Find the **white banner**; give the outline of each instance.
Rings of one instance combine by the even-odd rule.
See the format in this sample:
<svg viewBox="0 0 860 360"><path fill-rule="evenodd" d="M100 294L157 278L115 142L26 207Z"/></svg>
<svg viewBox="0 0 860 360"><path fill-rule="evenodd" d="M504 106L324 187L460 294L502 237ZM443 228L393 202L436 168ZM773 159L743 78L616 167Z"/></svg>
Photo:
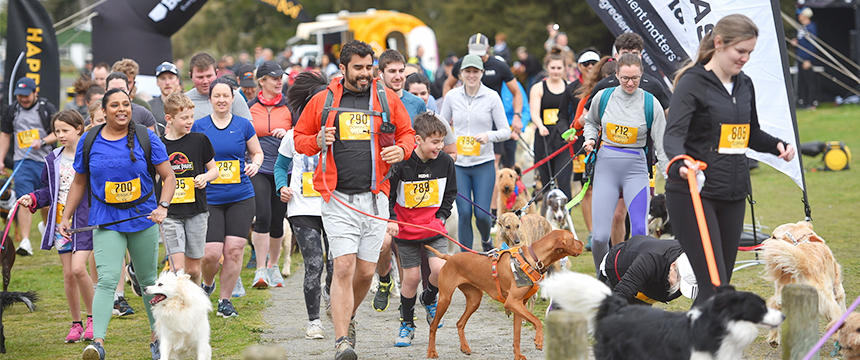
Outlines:
<svg viewBox="0 0 860 360"><path fill-rule="evenodd" d="M755 86L758 118L762 129L770 134L795 145L795 134L781 58L780 46L784 39L784 35L778 32L774 20L773 3L769 0L651 0L650 2L691 59L695 59L700 38L711 30L718 20L727 15L738 13L750 17L759 29L759 36L754 50L748 63L744 66L743 71L752 78ZM786 162L770 154L761 153L750 150L746 156L761 161L777 169L792 178L799 187L803 187L802 177L798 154L791 162Z"/></svg>

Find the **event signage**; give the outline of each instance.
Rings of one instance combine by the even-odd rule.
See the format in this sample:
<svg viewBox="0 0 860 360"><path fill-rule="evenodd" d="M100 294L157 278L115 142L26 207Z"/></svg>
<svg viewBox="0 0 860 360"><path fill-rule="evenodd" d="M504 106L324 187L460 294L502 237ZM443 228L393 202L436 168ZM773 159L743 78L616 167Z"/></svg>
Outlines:
<svg viewBox="0 0 860 360"><path fill-rule="evenodd" d="M44 97L54 104L59 106L60 86L60 79L58 46L51 18L39 1L21 0L8 0L7 23L7 40L5 71L6 76L4 81L7 89L16 83L17 79L25 76L33 79L37 86L40 96Z"/></svg>

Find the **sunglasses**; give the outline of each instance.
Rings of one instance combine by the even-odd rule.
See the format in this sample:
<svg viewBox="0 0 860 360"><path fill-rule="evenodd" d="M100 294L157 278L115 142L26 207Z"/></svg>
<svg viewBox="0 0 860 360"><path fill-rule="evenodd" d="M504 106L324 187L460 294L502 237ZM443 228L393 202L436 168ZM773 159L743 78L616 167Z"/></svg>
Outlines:
<svg viewBox="0 0 860 360"><path fill-rule="evenodd" d="M590 61L586 61L579 63L582 64L584 66L594 66L599 61L593 60L588 60Z"/></svg>

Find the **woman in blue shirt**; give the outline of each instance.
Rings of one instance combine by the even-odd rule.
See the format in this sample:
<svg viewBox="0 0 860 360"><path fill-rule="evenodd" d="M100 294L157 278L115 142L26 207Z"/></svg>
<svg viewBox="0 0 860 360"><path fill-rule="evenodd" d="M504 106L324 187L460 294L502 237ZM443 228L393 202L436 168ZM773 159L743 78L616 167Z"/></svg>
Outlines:
<svg viewBox="0 0 860 360"><path fill-rule="evenodd" d="M218 269L219 260L223 254L217 315L227 318L238 315L229 298L240 274L242 257L247 237L255 212L254 191L250 178L256 175L263 161L263 153L254 128L249 120L232 114L233 90L229 84L219 79L213 82L210 88L210 100L213 110L212 114L195 121L191 131L205 134L210 140L215 151L215 160L219 170L219 177L208 186L206 191L209 214L205 253L202 263L203 287L209 295L214 291L214 279ZM250 164L245 162L247 152L251 160Z"/></svg>
<svg viewBox="0 0 860 360"><path fill-rule="evenodd" d="M155 223L161 223L166 216L169 203L173 196L174 186L164 187L156 200L154 193L154 180L147 164L152 165L163 181L173 184L175 177L167 159L166 148L155 133L149 130L150 155L148 160L135 131L135 125L132 121L131 98L124 90L112 89L106 93L102 100L102 108L105 113L106 123L103 128L95 128L90 131L99 131L89 151L89 163L85 163L83 154L85 141L80 141L77 147L74 165L76 173L68 195L62 217L60 228L61 234L68 237L71 228L70 219L82 200L90 202L89 224L94 225L117 221L146 214L150 215L103 227L93 231L93 248L99 277L93 301L94 342L84 349L84 358L105 359L104 340L113 309L113 294L120 277L124 255L128 250L142 288L153 285L156 279L159 232ZM152 331L154 322L151 310L152 295L143 294L143 300ZM150 349L154 358L159 358L156 337L153 331L151 339ZM84 199L88 185L90 190L90 198Z"/></svg>

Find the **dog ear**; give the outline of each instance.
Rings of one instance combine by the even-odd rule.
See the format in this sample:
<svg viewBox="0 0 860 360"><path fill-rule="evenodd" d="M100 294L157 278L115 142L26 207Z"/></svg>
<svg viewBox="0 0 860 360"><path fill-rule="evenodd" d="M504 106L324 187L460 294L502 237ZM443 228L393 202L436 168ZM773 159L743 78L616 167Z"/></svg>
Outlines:
<svg viewBox="0 0 860 360"><path fill-rule="evenodd" d="M517 177L521 177L522 175L522 169L518 166L515 165L513 169L517 175Z"/></svg>
<svg viewBox="0 0 860 360"><path fill-rule="evenodd" d="M716 293L728 292L732 292L737 290L731 285L722 285L718 287L717 286Z"/></svg>
<svg viewBox="0 0 860 360"><path fill-rule="evenodd" d="M845 322L843 322L836 330L831 337L835 339L837 339L840 331L845 327ZM826 327L828 329L832 328L836 323L839 319L832 319L834 320L830 321Z"/></svg>

